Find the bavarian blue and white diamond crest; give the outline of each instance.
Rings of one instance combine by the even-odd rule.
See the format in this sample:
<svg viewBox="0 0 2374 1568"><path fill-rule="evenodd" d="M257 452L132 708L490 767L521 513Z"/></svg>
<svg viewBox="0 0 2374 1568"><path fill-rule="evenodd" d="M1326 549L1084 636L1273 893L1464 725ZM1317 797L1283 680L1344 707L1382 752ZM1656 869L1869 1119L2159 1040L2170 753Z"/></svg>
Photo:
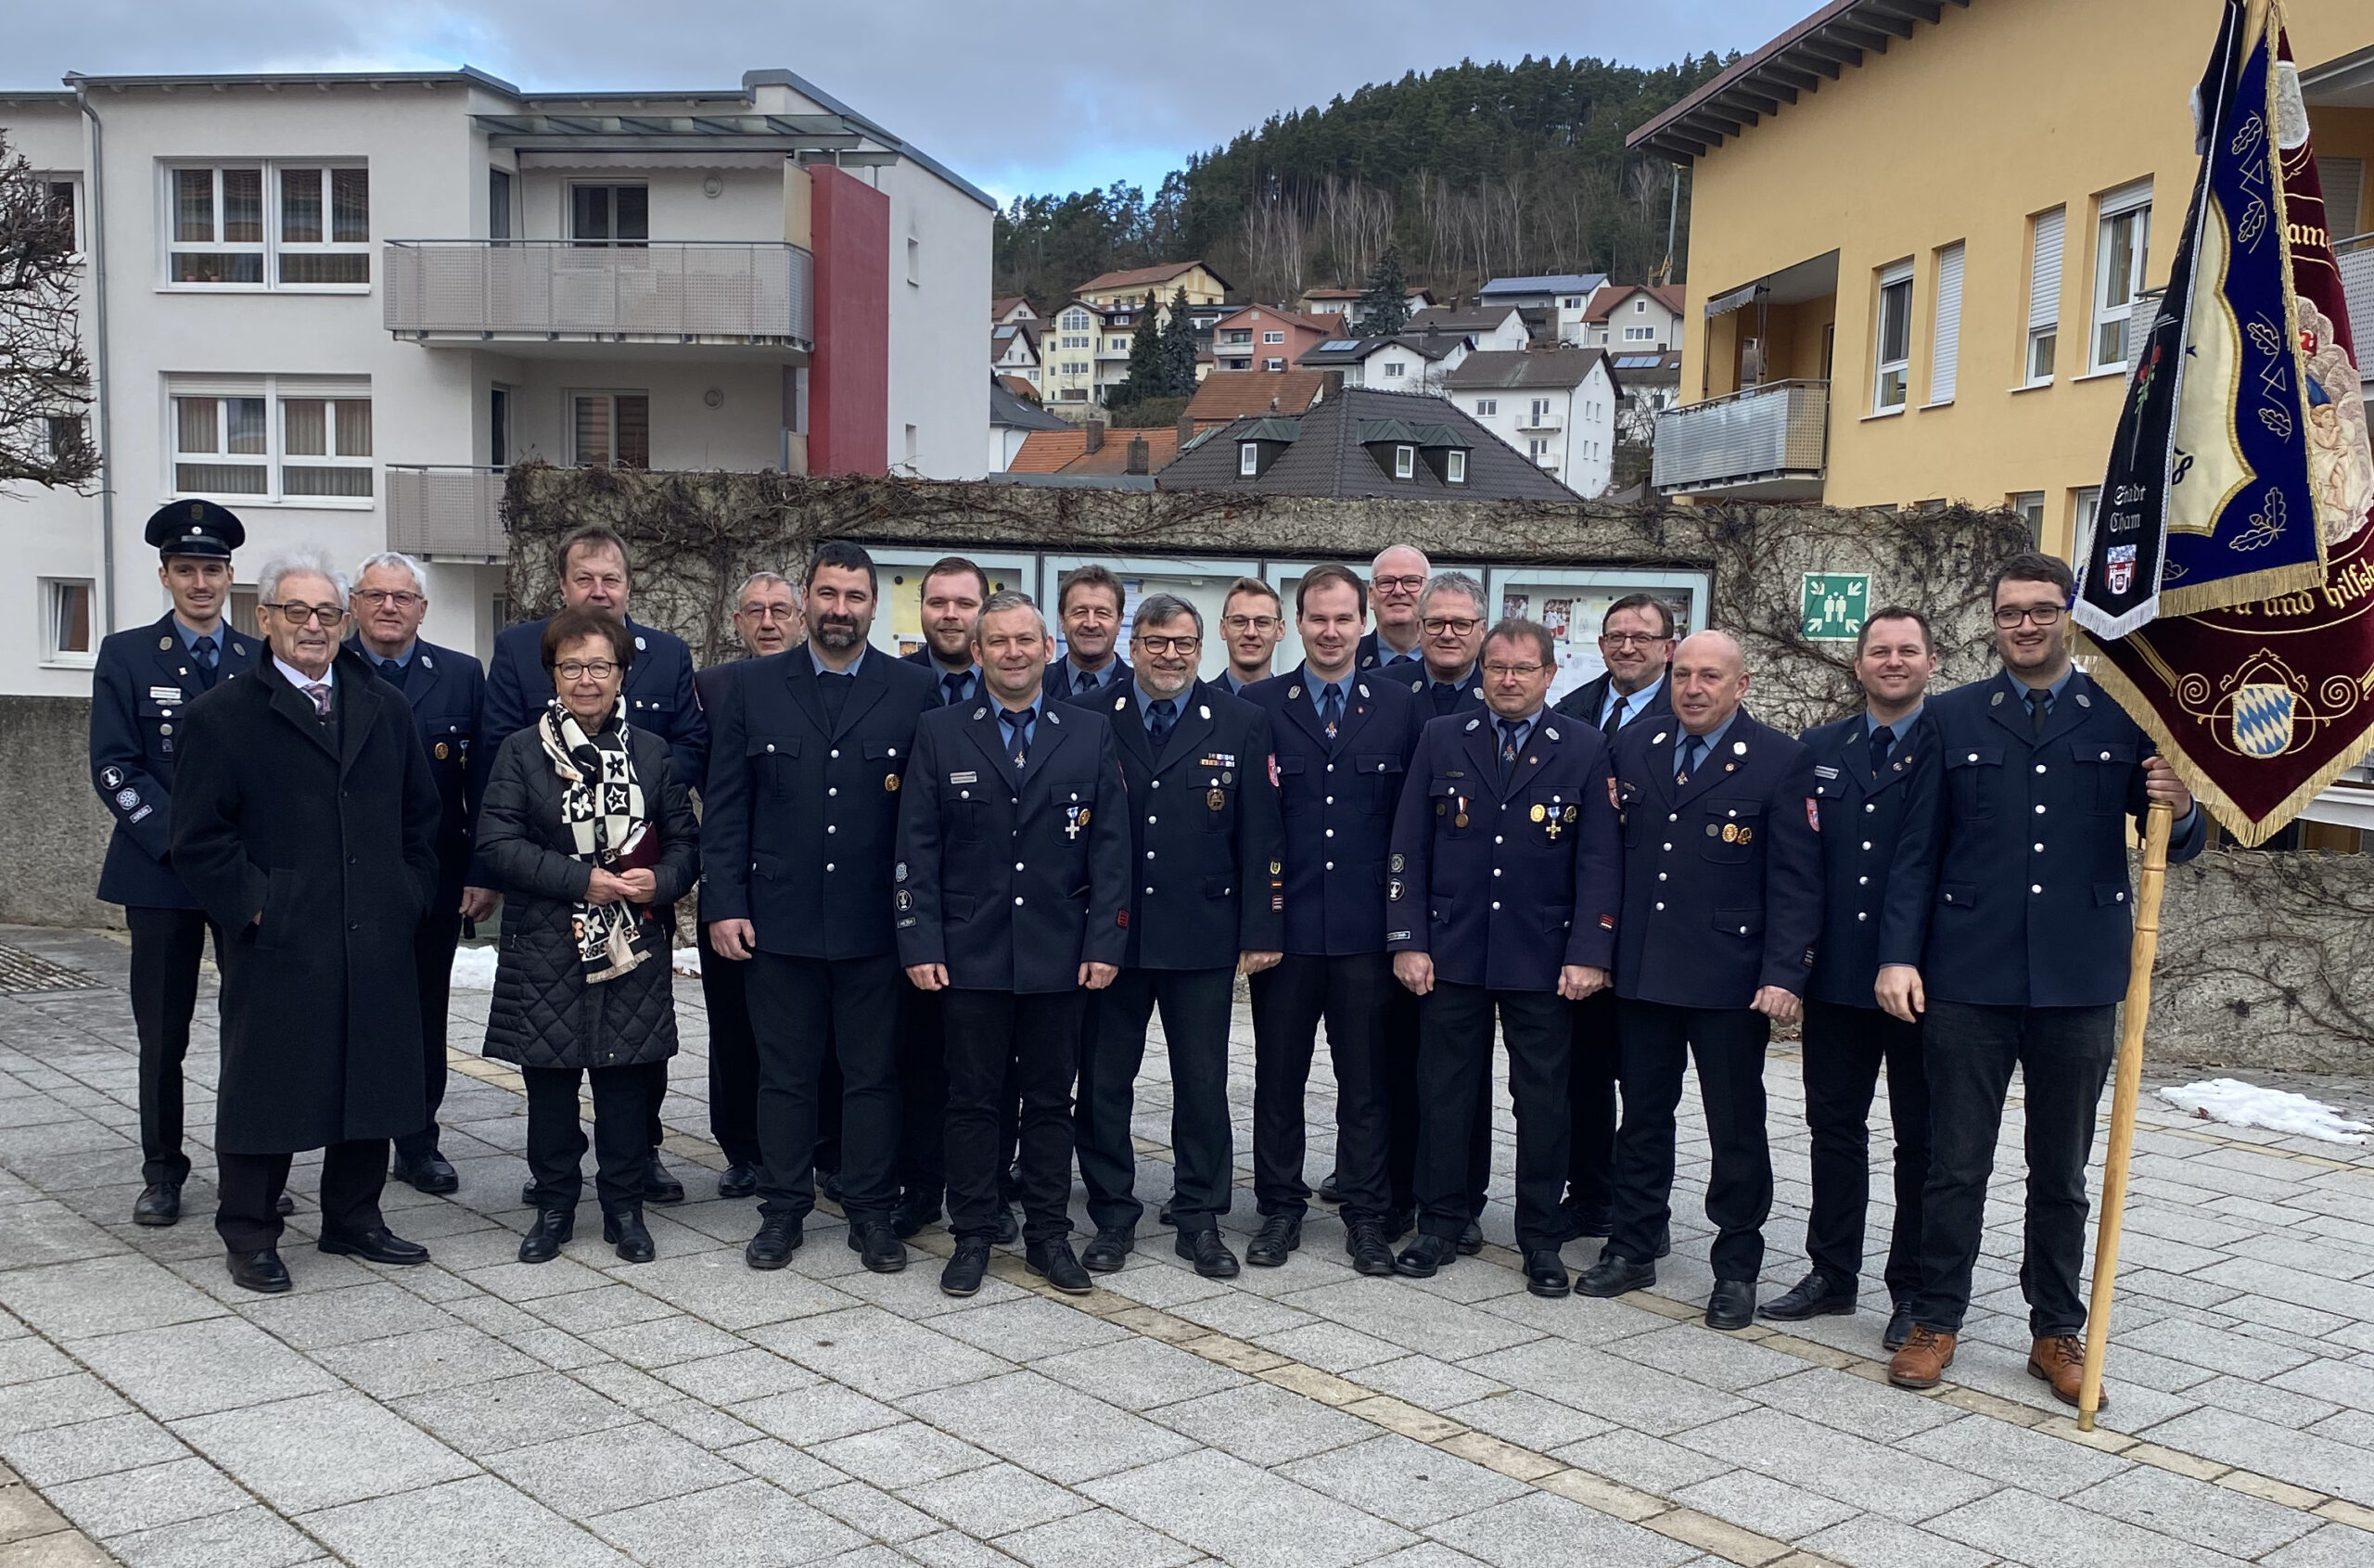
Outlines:
<svg viewBox="0 0 2374 1568"><path fill-rule="evenodd" d="M2291 745L2295 700L2293 692L2286 686L2271 684L2248 684L2237 691L2233 704L2234 746L2245 755L2258 759L2271 759L2283 753Z"/></svg>

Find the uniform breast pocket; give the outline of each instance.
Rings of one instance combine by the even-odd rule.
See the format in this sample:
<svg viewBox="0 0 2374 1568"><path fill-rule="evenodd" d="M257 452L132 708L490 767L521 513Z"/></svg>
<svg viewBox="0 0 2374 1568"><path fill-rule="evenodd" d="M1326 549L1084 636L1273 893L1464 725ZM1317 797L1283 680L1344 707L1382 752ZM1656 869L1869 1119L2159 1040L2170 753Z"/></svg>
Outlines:
<svg viewBox="0 0 2374 1568"><path fill-rule="evenodd" d="M1725 864L1745 863L1754 858L1766 828L1763 808L1759 802L1716 802L1706 805L1700 830L1702 858L1711 862Z"/></svg>
<svg viewBox="0 0 2374 1568"><path fill-rule="evenodd" d="M625 697L628 720L631 723L663 736L672 733L674 704L671 696L665 695L639 695L629 693Z"/></svg>
<svg viewBox="0 0 2374 1568"><path fill-rule="evenodd" d="M1206 775L1197 797L1196 814L1206 831L1219 833L1228 831L1233 826L1237 791L1233 782L1222 783L1220 775Z"/></svg>
<svg viewBox="0 0 2374 1568"><path fill-rule="evenodd" d="M874 743L864 746L863 752L866 762L866 778L871 781L879 781L874 785L887 799L894 801L901 787L911 748L884 743Z"/></svg>
<svg viewBox="0 0 2374 1568"><path fill-rule="evenodd" d="M2138 759L2138 747L2130 743L2086 745L2082 741L2073 744L2074 760L2077 764L2081 798L2089 801L2091 810L2099 814L2118 814L2125 811Z"/></svg>
<svg viewBox="0 0 2374 1568"><path fill-rule="evenodd" d="M1308 786L1308 759L1300 756L1276 755L1272 759L1280 787L1282 809L1286 815L1299 815L1309 812L1316 803L1314 793Z"/></svg>
<svg viewBox="0 0 2374 1568"><path fill-rule="evenodd" d="M1827 834L1838 830L1838 813L1846 809L1848 787L1844 779L1817 778L1814 787L1819 830Z"/></svg>
<svg viewBox="0 0 2374 1568"><path fill-rule="evenodd" d="M1359 754L1354 759L1355 771L1359 777L1364 809L1373 814L1390 814L1397 807L1405 771L1402 759L1391 754Z"/></svg>
<svg viewBox="0 0 2374 1568"><path fill-rule="evenodd" d="M1471 831L1473 798L1464 781L1438 777L1430 781L1427 789L1432 801L1437 836L1461 837Z"/></svg>
<svg viewBox="0 0 2374 1568"><path fill-rule="evenodd" d="M747 753L752 775L759 786L771 799L788 799L796 788L800 744L794 738L753 735L747 742Z"/></svg>
<svg viewBox="0 0 2374 1568"><path fill-rule="evenodd" d="M952 843L974 843L980 838L982 811L981 786L977 784L942 784L938 799L939 812L946 838Z"/></svg>
<svg viewBox="0 0 2374 1568"><path fill-rule="evenodd" d="M174 751L174 744L178 732L179 708L145 699L137 703L137 725L143 748L149 756L171 757Z"/></svg>
<svg viewBox="0 0 2374 1568"><path fill-rule="evenodd" d="M1977 820L1994 815L1992 797L1999 784L2005 756L2001 747L1976 746L1949 750L1945 757L1956 814Z"/></svg>
<svg viewBox="0 0 2374 1568"><path fill-rule="evenodd" d="M1544 841L1553 844L1564 842L1578 822L1581 808L1574 786L1539 786L1531 791L1525 808L1526 828Z"/></svg>

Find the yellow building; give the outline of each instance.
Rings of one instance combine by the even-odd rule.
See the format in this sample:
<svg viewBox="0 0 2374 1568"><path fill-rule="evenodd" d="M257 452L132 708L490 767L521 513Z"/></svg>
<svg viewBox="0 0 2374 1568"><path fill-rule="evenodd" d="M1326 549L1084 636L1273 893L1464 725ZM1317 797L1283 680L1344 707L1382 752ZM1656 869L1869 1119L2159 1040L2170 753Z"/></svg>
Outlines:
<svg viewBox="0 0 2374 1568"><path fill-rule="evenodd" d="M1657 486L1682 495L1819 499L1837 505L2010 504L2031 516L2043 545L2067 555L2081 515L2089 514L2124 397L2126 342L2152 306L2136 296L2163 287L2197 169L2189 98L2213 47L2222 9L2216 0L1835 0L1631 134L1631 147L1691 165L1691 229L1681 386L1685 403L1660 419L1654 458ZM2291 0L2286 15L2337 242L2374 224L2374 2ZM2357 302L2361 358L2374 306Z"/></svg>

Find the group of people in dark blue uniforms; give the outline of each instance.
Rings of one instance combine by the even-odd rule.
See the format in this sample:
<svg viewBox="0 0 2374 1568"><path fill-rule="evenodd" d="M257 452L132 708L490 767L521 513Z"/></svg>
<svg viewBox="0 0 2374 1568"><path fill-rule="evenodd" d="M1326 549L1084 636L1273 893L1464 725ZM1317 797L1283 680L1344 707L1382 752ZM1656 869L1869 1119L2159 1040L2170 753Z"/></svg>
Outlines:
<svg viewBox="0 0 2374 1568"><path fill-rule="evenodd" d="M1000 1243L1062 1292L1126 1267L1139 1239L1134 1090L1155 1013L1169 1063L1174 1250L1207 1278L1240 1271L1223 1230L1237 1158L1225 1080L1235 981L1248 980L1255 1047L1254 1232L1242 1262L1275 1268L1298 1249L1313 1199L1340 1206L1344 1248L1360 1274L1424 1278L1482 1250L1497 1037L1515 1115L1515 1240L1529 1291L1610 1296L1653 1285L1669 1241L1678 1102L1694 1060L1709 1139L1710 1326L1854 1312L1863 1272L1870 1104L1884 1069L1895 1141L1884 1341L1896 1382L1930 1387L1952 1363L2011 1067L2026 1074L2031 1371L2074 1400L2086 1162L2128 960L2127 826L2158 800L2176 813L2172 859L2198 852L2205 823L2146 737L2068 658L2068 567L2036 554L2005 562L1992 583L1998 672L1932 698L1936 656L1925 617L1900 606L1870 616L1853 656L1861 710L1793 737L1758 721L1743 648L1719 629L1678 638L1672 607L1648 593L1619 598L1602 622L1602 674L1552 704L1560 646L1543 625L1490 614L1482 584L1397 544L1369 567L1315 565L1286 591L1244 579L1225 596L1223 675L1200 680L1207 631L1196 606L1088 565L1065 575L1050 618L962 556L936 562L916 584L925 645L902 659L872 649L883 583L863 548L828 542L793 580L763 572L740 586L734 618L747 657L698 672L681 641L627 618L632 569L617 536L587 529L557 558L570 657L543 621L503 631L491 668L418 640L427 584L404 556L374 556L353 582L354 657L407 701L439 794L436 884L416 938L426 1125L394 1139L392 1173L428 1192L456 1185L437 1141L446 976L460 929L492 915L505 888L479 841L488 757L580 709L609 727L544 749L630 791L672 859L632 886L656 912L687 860L667 791L698 794L699 915L720 1195L759 1200L749 1266L785 1267L822 1194L839 1203L864 1268L892 1272L943 1210L956 1240L940 1287L976 1293ZM206 916L177 883L162 828L181 706L255 663L260 649L222 623L236 520L194 535L160 512L170 615L105 646L93 727L93 776L119 819L102 894L129 906L143 1070L144 1224L179 1213L179 1071ZM593 1060L606 1233L684 1192L659 1158L667 1044ZM1800 1026L1815 1162L1806 1275L1758 1307L1773 1182L1762 1070L1773 1026ZM530 1131L542 1257L564 1242L574 1123ZM1333 1173L1307 1182L1308 1078L1323 1026L1334 1085ZM619 820L613 791L568 786L559 822ZM587 860L596 891L628 862L596 831ZM1078 1171L1091 1232L1075 1254L1069 1200ZM1583 1236L1604 1243L1576 1278L1562 1249ZM1304 658L1271 672L1290 613ZM618 657L580 635L592 617Z"/></svg>

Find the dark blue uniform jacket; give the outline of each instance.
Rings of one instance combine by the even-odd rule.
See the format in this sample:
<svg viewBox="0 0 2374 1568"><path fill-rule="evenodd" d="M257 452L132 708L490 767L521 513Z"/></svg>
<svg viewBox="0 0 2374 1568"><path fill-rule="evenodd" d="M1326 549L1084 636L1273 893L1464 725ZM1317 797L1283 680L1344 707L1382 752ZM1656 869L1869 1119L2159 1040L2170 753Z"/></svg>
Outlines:
<svg viewBox="0 0 2374 1568"><path fill-rule="evenodd" d="M94 672L88 749L92 781L115 822L96 895L100 900L134 908L194 909L201 907L170 866L170 804L184 710L188 700L254 667L266 654L265 643L223 625L217 631L218 667L211 676L191 658L170 612L155 623L109 634L102 643Z"/></svg>
<svg viewBox="0 0 2374 1568"><path fill-rule="evenodd" d="M481 741L486 679L476 657L418 640L397 680L389 680L358 639L350 638L346 647L367 664L375 676L393 687L408 703L441 802L437 842L440 904L457 899L471 860L473 832L481 791L494 755Z"/></svg>
<svg viewBox="0 0 2374 1568"><path fill-rule="evenodd" d="M1915 840L1925 840L1934 817L1942 781L1942 755L1934 719L1925 706L1911 726L1894 742L1887 766L1873 776L1869 718L1865 713L1805 731L1801 736L1815 774L1824 877L1823 921L1808 997L1842 1005L1876 1010L1875 980L1882 962L1917 963L1926 919L1927 888L1916 877L1895 874L1911 823L1921 824Z"/></svg>

